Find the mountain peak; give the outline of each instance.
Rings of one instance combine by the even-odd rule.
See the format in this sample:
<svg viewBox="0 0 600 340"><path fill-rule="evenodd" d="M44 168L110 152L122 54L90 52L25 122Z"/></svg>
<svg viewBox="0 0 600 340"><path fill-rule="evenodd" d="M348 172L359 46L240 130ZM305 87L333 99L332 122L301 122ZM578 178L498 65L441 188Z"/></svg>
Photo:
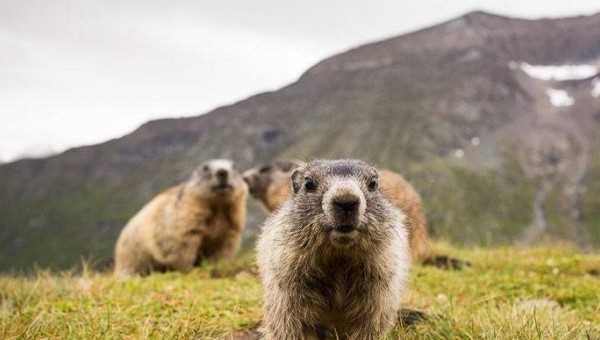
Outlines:
<svg viewBox="0 0 600 340"><path fill-rule="evenodd" d="M482 10L473 10L466 13L459 17L460 18L480 20L508 20L529 21L533 22L537 21L546 20L561 21L586 18L596 18L600 17L600 12L596 13L584 14L562 17L550 17L542 16L538 18L526 18L489 12Z"/></svg>
<svg viewBox="0 0 600 340"><path fill-rule="evenodd" d="M488 12L481 10L473 10L463 15L463 17L478 18L509 18L507 17Z"/></svg>
<svg viewBox="0 0 600 340"><path fill-rule="evenodd" d="M461 20L466 22L472 25L489 26L501 25L502 28L505 25L507 21L519 21L524 19L509 16L501 15L480 10L474 10L463 15L454 20Z"/></svg>

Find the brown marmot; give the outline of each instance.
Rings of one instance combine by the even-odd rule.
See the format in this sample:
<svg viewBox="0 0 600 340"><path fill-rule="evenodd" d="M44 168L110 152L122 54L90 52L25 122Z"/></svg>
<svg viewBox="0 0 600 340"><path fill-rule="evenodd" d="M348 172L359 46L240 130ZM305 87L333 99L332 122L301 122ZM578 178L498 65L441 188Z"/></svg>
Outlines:
<svg viewBox="0 0 600 340"><path fill-rule="evenodd" d="M426 225L426 220L420 195L416 191L401 175L389 170L379 170L380 188L385 197L395 206L401 209L407 218L405 223L407 227L412 258L416 261L421 262L431 257L431 247ZM280 207L288 198L290 194L290 177L293 170L301 166L303 162L292 160L278 160L269 164L246 170L243 175L244 179L248 184L251 195L262 202L263 205L270 213Z"/></svg>
<svg viewBox="0 0 600 340"><path fill-rule="evenodd" d="M246 170L243 174L243 178L248 185L250 193L252 196L260 201L267 212L272 212L281 206L288 198L290 194L290 178L293 170L305 164L304 162L293 160L275 160L274 162Z"/></svg>
<svg viewBox="0 0 600 340"><path fill-rule="evenodd" d="M242 232L245 226L247 187L241 176L233 167L233 163L228 160L210 160L198 167L188 181L164 191L149 202L131 219L122 231L115 248L115 273L120 275L146 274L155 270L173 270L188 271L197 263L204 259L228 258L234 255L239 248Z"/></svg>
<svg viewBox="0 0 600 340"><path fill-rule="evenodd" d="M263 331L267 339L314 339L329 336L342 339L377 339L383 336L395 325L400 307L400 298L405 289L410 263L410 258L404 214L385 199L380 190L377 170L365 162L354 160L320 161L311 162L295 170L292 175L292 195L265 223L257 245L257 258L264 290L264 310Z"/></svg>

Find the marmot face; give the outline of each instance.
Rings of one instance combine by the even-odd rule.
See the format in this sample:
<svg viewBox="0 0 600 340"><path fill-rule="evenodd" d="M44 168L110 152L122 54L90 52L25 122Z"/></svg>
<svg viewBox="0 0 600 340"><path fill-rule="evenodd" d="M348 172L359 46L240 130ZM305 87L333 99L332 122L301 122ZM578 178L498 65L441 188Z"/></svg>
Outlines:
<svg viewBox="0 0 600 340"><path fill-rule="evenodd" d="M231 160L221 159L215 159L207 161L199 166L193 173L191 178L187 185L186 189L194 191L203 198L208 199L221 199L234 198L247 191L247 187L240 174L235 168Z"/></svg>
<svg viewBox="0 0 600 340"><path fill-rule="evenodd" d="M391 207L379 191L377 170L363 161L353 160L338 160L334 161L314 161L294 171L292 175L293 202L292 215L293 223L297 228L304 229L303 234L309 233L312 237L306 237L305 240L315 240L315 246L331 246L337 249L352 249L353 252L362 249L368 252L375 245L387 238L388 233L394 232L394 228L389 226L389 211Z"/></svg>
<svg viewBox="0 0 600 340"><path fill-rule="evenodd" d="M243 178L248 185L250 193L255 198L260 200L264 203L266 201L269 190L283 182L289 182L292 170L302 165L300 161L278 160L271 163L246 170L243 174Z"/></svg>

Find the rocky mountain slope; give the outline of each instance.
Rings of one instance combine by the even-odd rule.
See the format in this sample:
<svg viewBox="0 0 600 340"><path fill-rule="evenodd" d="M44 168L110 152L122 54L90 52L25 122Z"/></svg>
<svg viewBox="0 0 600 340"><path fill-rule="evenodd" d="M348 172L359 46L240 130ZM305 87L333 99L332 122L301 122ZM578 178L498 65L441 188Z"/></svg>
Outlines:
<svg viewBox="0 0 600 340"><path fill-rule="evenodd" d="M487 244L520 242L529 243L548 238L568 239L588 249L600 243L600 74L600 15L560 19L524 20L474 12L430 28L352 49L324 60L305 72L298 81L277 91L260 94L197 117L151 121L128 135L99 145L73 149L59 155L43 159L31 159L0 165L0 269L29 268L34 262L43 266L64 267L79 261L81 257L105 258L110 255L117 233L131 215L158 191L185 178L196 164L211 157L234 158L242 168L275 158L353 157L366 159L406 174L424 196L433 235L459 243ZM257 212L250 224L251 230L261 218ZM539 65L560 65L551 69Z"/></svg>

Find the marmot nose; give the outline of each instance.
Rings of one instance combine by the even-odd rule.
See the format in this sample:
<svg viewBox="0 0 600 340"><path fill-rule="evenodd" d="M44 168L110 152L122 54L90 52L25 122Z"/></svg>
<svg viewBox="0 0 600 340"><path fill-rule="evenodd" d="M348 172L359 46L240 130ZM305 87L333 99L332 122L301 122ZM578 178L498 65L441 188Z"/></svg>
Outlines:
<svg viewBox="0 0 600 340"><path fill-rule="evenodd" d="M217 169L216 175L220 180L224 180L227 179L228 175L228 173L227 171L223 169L219 169L218 171Z"/></svg>
<svg viewBox="0 0 600 340"><path fill-rule="evenodd" d="M356 229L354 225L350 224L344 224L335 227L335 230L342 233L348 233Z"/></svg>
<svg viewBox="0 0 600 340"><path fill-rule="evenodd" d="M360 203L360 200L356 197L352 196L343 197L337 198L333 201L333 203L334 209L338 212L346 214L353 213L357 211Z"/></svg>

